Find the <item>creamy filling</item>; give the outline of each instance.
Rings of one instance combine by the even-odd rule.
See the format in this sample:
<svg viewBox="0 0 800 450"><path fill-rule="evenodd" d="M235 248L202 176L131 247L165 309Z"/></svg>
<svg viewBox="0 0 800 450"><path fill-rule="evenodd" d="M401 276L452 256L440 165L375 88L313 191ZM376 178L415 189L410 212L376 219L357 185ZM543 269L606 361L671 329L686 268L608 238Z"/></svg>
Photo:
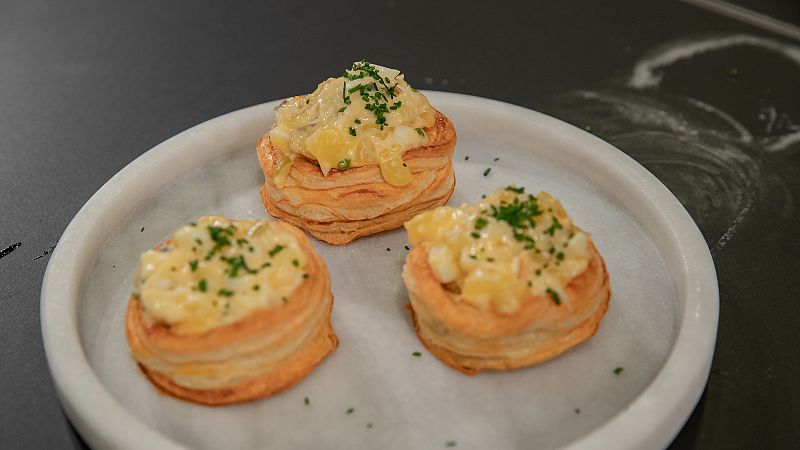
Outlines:
<svg viewBox="0 0 800 450"><path fill-rule="evenodd" d="M177 334L199 333L234 322L261 308L274 308L282 306L290 295L308 276L304 270L306 256L294 236L278 227L276 222L226 219L220 216L203 216L195 223L179 228L165 244L141 255L135 278L133 295L139 298L149 323L165 323Z"/></svg>
<svg viewBox="0 0 800 450"><path fill-rule="evenodd" d="M403 155L407 150L425 145L428 141L424 129L434 125L436 112L425 96L411 87L399 71L363 62L356 63L340 77L328 79L320 84L313 93L288 99L277 108L275 124L269 133L271 145L283 155L274 178L276 185L282 187L295 158L301 156L317 161L323 174L327 175L333 169L341 170L368 165L378 165L385 181L398 187L412 181L412 174L403 160Z"/></svg>
<svg viewBox="0 0 800 450"><path fill-rule="evenodd" d="M479 308L510 315L522 307L522 302L535 296L545 296L558 305L569 300L564 288L572 279L586 270L591 256L589 249L589 236L574 225L559 201L544 191L536 195L526 194L523 188L511 186L495 191L474 205L463 205L457 208L445 206L420 214L405 224L411 245L426 245L429 264L438 281L453 293L456 301L465 301Z"/></svg>

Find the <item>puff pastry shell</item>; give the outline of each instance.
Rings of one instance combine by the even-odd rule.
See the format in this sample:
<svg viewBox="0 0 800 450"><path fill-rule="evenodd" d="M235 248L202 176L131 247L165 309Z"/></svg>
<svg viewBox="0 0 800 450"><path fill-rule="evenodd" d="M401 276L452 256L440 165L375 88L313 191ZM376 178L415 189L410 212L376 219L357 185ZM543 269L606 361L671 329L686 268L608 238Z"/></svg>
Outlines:
<svg viewBox="0 0 800 450"><path fill-rule="evenodd" d="M261 198L267 210L271 215L304 229L320 240L333 244L346 244L359 237L397 228L419 212L446 204L455 187L455 178L451 158L456 142L456 132L451 122L442 114L437 112L434 126L425 129L429 144L406 151L403 158L413 175L413 182L397 187L385 182L377 165L361 166L342 171L333 168L326 177L315 162L299 156L294 162L283 187L278 187L274 181L281 155L272 145L268 134L263 135L257 145L258 158L266 179L261 189Z"/></svg>
<svg viewBox="0 0 800 450"><path fill-rule="evenodd" d="M294 236L307 256L306 271L308 278L293 291L283 306L271 309L258 309L238 321L197 334L178 334L162 323L148 323L140 301L135 296L130 299L126 316L126 333L133 357L142 371L155 386L165 393L181 399L208 405L221 405L247 401L271 395L290 387L305 377L319 362L338 347L338 340L330 321L333 300L327 268L302 232L289 224L278 224Z"/></svg>

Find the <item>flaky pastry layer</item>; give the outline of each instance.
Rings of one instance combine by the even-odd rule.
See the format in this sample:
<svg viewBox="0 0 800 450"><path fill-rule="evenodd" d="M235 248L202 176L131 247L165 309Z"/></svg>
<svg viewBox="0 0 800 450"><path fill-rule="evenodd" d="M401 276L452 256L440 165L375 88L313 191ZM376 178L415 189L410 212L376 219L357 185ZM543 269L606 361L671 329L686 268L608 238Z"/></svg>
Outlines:
<svg viewBox="0 0 800 450"><path fill-rule="evenodd" d="M428 138L428 145L409 150L402 157L413 175L413 181L406 185L398 187L385 182L377 165L357 167L342 171L333 168L326 177L314 162L302 157L296 158L283 187L278 187L274 180L282 155L272 147L268 134L263 135L257 145L258 158L266 179L261 189L261 198L268 212L272 215L302 228L319 239L332 244L345 244L359 237L397 228L419 212L446 204L455 187L455 177L451 160L456 142L456 132L451 122L442 113L437 113L434 125L424 130Z"/></svg>
<svg viewBox="0 0 800 450"><path fill-rule="evenodd" d="M131 297L126 316L126 333L133 357L145 375L163 392L178 398L208 405L219 405L248 401L274 394L295 384L308 374L322 359L337 348L338 340L330 322L333 299L330 287L330 278L326 267L303 232L289 224L281 223L280 226L292 233L308 257L304 269L309 276L287 299L282 307L256 310L241 320L197 334L177 334L164 324L149 322L141 304L136 297Z"/></svg>
<svg viewBox="0 0 800 450"><path fill-rule="evenodd" d="M604 260L594 246L590 244L592 256L586 271L571 280L565 289L569 299L558 305L549 297L537 297L524 300L520 309L508 316L491 310L482 310L465 301L454 301L456 294L446 289L436 278L427 261L427 252L424 245L415 246L407 257L402 274L410 297L410 309L417 335L423 344L438 358L449 366L466 374L475 374L482 370L507 370L536 364L551 359L593 336L608 307L611 292Z"/></svg>

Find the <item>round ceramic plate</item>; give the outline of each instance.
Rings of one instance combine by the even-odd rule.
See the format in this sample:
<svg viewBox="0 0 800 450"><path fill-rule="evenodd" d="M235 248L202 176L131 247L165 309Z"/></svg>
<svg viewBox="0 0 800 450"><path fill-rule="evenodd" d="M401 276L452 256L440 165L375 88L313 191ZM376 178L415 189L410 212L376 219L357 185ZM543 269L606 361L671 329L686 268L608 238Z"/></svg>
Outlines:
<svg viewBox="0 0 800 450"><path fill-rule="evenodd" d="M406 255L406 232L402 229L363 238L343 247L314 242L330 269L335 299L333 321L341 346L298 385L274 397L237 406L209 408L161 396L135 367L126 342L123 319L139 254L168 236L175 228L205 214L222 214L237 218L267 218L257 193L263 177L256 159L255 142L273 123L275 102L254 106L205 122L158 145L120 171L89 200L66 229L48 265L41 293L42 329L49 366L66 413L88 443L95 448L365 448L408 449L457 447L461 449L572 448L654 448L667 446L695 406L707 379L715 342L718 314L717 280L710 253L694 222L671 193L649 172L609 144L561 121L517 106L464 95L428 92L431 103L452 119L459 136L454 158L458 182L450 205L476 201L483 194L515 182L530 192L547 191L560 198L577 225L590 232L607 263L613 294L608 312L595 337L547 363L515 371L467 376L446 367L419 344L406 309L407 295L399 274Z"/></svg>

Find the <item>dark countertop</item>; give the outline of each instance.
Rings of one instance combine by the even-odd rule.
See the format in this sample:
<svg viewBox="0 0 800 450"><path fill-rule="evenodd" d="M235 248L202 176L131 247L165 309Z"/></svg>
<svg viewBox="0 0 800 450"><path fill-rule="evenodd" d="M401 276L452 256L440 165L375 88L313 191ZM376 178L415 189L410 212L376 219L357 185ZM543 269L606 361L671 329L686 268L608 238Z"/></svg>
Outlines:
<svg viewBox="0 0 800 450"><path fill-rule="evenodd" d="M247 106L311 90L320 79L362 58L403 70L413 85L498 99L540 111L590 130L640 161L674 192L698 223L713 253L720 285L720 319L716 353L706 391L671 449L800 448L800 351L800 307L796 301L800 277L800 43L682 2L572 1L499 5L388 0L381 2L318 3L126 2L3 2L0 7L0 248L13 247L0 260L0 448L80 448L84 446L59 407L44 358L39 322L39 291L49 252L73 216L106 180L152 146L199 122ZM761 12L798 25L800 8L795 2L769 1Z"/></svg>

